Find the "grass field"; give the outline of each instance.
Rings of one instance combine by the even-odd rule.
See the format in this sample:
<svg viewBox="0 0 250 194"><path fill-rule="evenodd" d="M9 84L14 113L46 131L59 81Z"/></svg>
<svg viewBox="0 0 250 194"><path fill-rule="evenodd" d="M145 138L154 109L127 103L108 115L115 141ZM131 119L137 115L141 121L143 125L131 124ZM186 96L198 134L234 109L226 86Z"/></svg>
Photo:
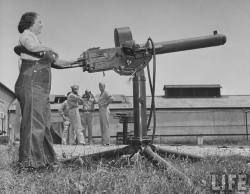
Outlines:
<svg viewBox="0 0 250 194"><path fill-rule="evenodd" d="M248 163L250 163L250 158L239 156L233 156L225 158L217 157L210 157L198 162L193 163L187 160L180 159L166 158L169 161L190 178L193 182L193 186L189 186L179 177L173 173L166 170L157 170L146 160L140 157L135 161L133 165L129 164L126 159L121 159L110 161L100 161L96 162L89 160L84 162L80 160L70 165L64 166L62 165L57 169L53 171L44 171L34 172L20 171L16 168L17 154L17 147L11 147L0 145L0 193L125 193L140 193L144 194L151 193L191 193L212 193L211 180L211 174L221 175L224 174L244 174L249 178L250 172L250 168ZM245 183L249 186L248 178Z"/></svg>

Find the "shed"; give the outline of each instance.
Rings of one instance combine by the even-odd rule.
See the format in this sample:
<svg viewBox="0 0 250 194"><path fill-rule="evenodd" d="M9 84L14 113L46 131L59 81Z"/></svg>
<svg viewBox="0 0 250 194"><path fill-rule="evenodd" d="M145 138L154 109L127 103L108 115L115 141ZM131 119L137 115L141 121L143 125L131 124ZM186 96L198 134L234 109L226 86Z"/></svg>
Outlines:
<svg viewBox="0 0 250 194"><path fill-rule="evenodd" d="M16 97L13 91L11 90L2 83L0 81L0 134L3 135L7 135L8 129L12 126L9 126L9 118L10 120L9 113L9 109L11 105L14 101L16 98Z"/></svg>

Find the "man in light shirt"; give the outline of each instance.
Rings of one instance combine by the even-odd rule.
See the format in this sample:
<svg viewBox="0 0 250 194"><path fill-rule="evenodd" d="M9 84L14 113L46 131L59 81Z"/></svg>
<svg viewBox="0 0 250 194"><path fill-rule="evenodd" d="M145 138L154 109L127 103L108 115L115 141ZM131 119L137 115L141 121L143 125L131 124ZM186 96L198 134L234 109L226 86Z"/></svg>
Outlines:
<svg viewBox="0 0 250 194"><path fill-rule="evenodd" d="M82 127L80 115L79 110L79 102L82 102L82 98L78 95L79 87L78 85L75 85L71 86L72 91L71 92L68 96L67 99L67 101L69 109L69 118L72 128L75 132L77 141L78 144L85 145L85 139L82 133L83 127Z"/></svg>
<svg viewBox="0 0 250 194"><path fill-rule="evenodd" d="M62 142L63 144L67 144L71 145L74 144L74 131L73 131L70 123L69 114L69 107L67 99L61 104L60 110L59 108L59 113L62 117L64 122L63 123L64 127L62 135ZM68 96L70 93L67 94L67 95Z"/></svg>
<svg viewBox="0 0 250 194"><path fill-rule="evenodd" d="M100 82L99 84L99 88L101 92L98 99L99 111L100 124L102 140L102 144L105 145L109 145L110 143L109 126L109 117L110 113L108 105L113 101L113 97L105 90L105 84Z"/></svg>
<svg viewBox="0 0 250 194"><path fill-rule="evenodd" d="M88 143L91 144L93 143L92 139L93 117L94 107L95 99L93 95L90 90L86 89L85 92L86 93L82 96L83 100L83 115L82 119L83 123L85 138L86 136L86 131L88 131Z"/></svg>

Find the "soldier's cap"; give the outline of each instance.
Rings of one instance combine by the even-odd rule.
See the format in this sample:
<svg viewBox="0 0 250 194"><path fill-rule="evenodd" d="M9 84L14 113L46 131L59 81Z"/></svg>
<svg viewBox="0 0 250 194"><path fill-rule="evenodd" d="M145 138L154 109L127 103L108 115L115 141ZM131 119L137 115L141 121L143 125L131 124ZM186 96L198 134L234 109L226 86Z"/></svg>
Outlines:
<svg viewBox="0 0 250 194"><path fill-rule="evenodd" d="M79 86L77 85L72 85L71 88L72 89L74 90L75 89L79 90Z"/></svg>

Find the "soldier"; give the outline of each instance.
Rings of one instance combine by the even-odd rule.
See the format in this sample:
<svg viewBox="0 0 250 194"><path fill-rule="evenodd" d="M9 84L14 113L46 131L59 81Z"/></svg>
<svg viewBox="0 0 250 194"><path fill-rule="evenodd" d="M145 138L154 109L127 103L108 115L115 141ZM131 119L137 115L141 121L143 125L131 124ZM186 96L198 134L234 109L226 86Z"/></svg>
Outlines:
<svg viewBox="0 0 250 194"><path fill-rule="evenodd" d="M67 144L72 145L74 142L74 131L72 129L69 119L69 107L67 99L62 103L62 104L59 110L59 113L62 117L64 122L63 123L64 127L62 137L62 142L63 144ZM70 93L70 92L66 95L68 96Z"/></svg>
<svg viewBox="0 0 250 194"><path fill-rule="evenodd" d="M88 143L91 144L93 143L92 138L92 133L93 123L92 125L93 117L94 107L95 99L93 95L90 90L86 89L85 92L86 93L82 96L83 100L83 120L85 135L86 137L86 132L88 129Z"/></svg>
<svg viewBox="0 0 250 194"><path fill-rule="evenodd" d="M81 123L81 119L79 111L79 102L82 102L82 98L78 95L79 87L78 85L75 85L71 86L72 91L70 93L67 98L67 100L69 108L69 118L72 128L74 131L76 135L77 143L83 145L85 145L85 139L82 133L83 128Z"/></svg>
<svg viewBox="0 0 250 194"><path fill-rule="evenodd" d="M101 93L98 100L99 110L100 125L102 138L102 144L105 145L109 145L110 143L109 126L109 115L110 113L108 105L113 101L113 97L105 90L105 84L103 83L99 83L99 88Z"/></svg>

